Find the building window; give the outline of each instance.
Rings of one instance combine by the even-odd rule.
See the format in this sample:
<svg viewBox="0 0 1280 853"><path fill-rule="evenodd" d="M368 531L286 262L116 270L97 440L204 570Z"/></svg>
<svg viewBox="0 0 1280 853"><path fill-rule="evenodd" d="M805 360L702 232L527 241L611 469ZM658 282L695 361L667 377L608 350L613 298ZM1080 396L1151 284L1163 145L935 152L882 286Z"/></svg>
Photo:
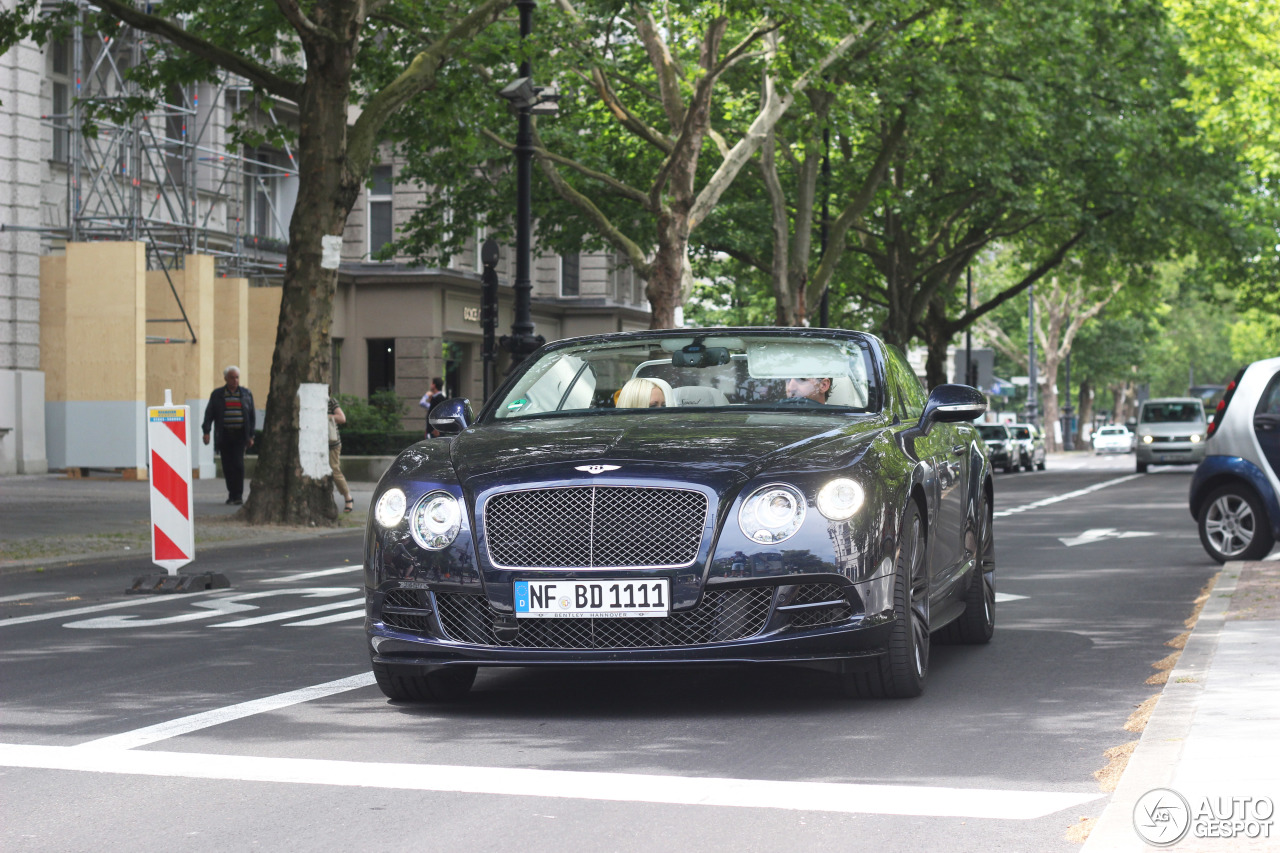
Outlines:
<svg viewBox="0 0 1280 853"><path fill-rule="evenodd" d="M70 132L72 107L70 94L71 90L70 64L71 44L66 40L57 40L51 45L52 61L51 65L52 97L50 116L52 127L52 160L64 163L70 160Z"/></svg>
<svg viewBox="0 0 1280 853"><path fill-rule="evenodd" d="M298 179L296 172L287 156L271 149L251 149L245 151L245 232L255 237L283 241L278 249L283 252L283 244L288 238L288 228L296 203Z"/></svg>
<svg viewBox="0 0 1280 853"><path fill-rule="evenodd" d="M371 396L379 391L390 390L394 391L395 385L395 339L367 339L368 355L368 394Z"/></svg>
<svg viewBox="0 0 1280 853"><path fill-rule="evenodd" d="M342 356L344 338L331 338L332 351L331 360L331 372L330 395L336 395L341 393Z"/></svg>
<svg viewBox="0 0 1280 853"><path fill-rule="evenodd" d="M576 297L580 295L579 271L580 267L580 254L575 253L560 256L560 296L565 297Z"/></svg>
<svg viewBox="0 0 1280 853"><path fill-rule="evenodd" d="M368 252L372 258L387 244L393 241L394 234L393 220L392 175L392 166L388 165L374 166L368 197Z"/></svg>

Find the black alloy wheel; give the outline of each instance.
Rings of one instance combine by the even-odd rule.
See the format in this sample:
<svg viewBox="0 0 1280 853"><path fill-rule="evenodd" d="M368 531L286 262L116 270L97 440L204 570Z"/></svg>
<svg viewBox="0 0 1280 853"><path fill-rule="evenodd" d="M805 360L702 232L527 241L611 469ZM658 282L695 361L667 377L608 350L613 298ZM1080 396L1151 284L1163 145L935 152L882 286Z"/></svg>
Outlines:
<svg viewBox="0 0 1280 853"><path fill-rule="evenodd" d="M441 667L425 670L421 668L398 666L374 662L372 666L377 684L386 697L394 701L415 702L450 702L460 700L469 693L477 673L477 667L465 665Z"/></svg>
<svg viewBox="0 0 1280 853"><path fill-rule="evenodd" d="M926 557L927 543L923 523L916 503L911 501L903 521L895 566L894 605L895 616L891 630L886 653L867 665L850 662L849 668L842 672L842 685L846 695L859 698L914 698L923 692L927 673L930 647L929 608L929 578Z"/></svg>
<svg viewBox="0 0 1280 853"><path fill-rule="evenodd" d="M989 643L993 635L995 626L995 566L992 509L984 494L978 509L978 529L969 528L966 535L966 547L974 552L975 568L964 598L965 609L962 615L939 631L937 638L940 642L951 644L980 645Z"/></svg>
<svg viewBox="0 0 1280 853"><path fill-rule="evenodd" d="M1201 508L1198 521L1199 534L1204 549L1217 562L1224 563L1228 560L1258 560L1267 555L1274 545L1274 538L1268 524L1268 517L1262 503L1251 490L1237 485L1227 485L1213 492Z"/></svg>

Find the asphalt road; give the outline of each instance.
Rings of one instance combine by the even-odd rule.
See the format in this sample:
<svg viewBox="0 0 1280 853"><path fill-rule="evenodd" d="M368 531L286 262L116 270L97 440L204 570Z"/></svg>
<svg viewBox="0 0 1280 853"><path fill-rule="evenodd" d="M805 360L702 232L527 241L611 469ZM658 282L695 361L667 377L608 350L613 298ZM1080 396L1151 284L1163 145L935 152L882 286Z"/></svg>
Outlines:
<svg viewBox="0 0 1280 853"><path fill-rule="evenodd" d="M1063 833L1083 816L1098 816L1107 801L1091 774L1105 763L1103 750L1137 738L1121 728L1135 706L1160 689L1144 684L1216 566L1203 554L1185 503L1191 470L1162 467L1134 476L1131 457L1078 456L1042 472L996 475L998 622L994 642L983 648L934 647L927 692L915 701L854 701L841 698L825 673L801 669L483 670L468 701L452 706L395 706L372 685L362 641L358 535L210 550L193 568L227 573L234 589L186 596L125 597L122 590L148 565L135 557L0 576L0 847L7 851L280 850L964 851L1076 851Z"/></svg>

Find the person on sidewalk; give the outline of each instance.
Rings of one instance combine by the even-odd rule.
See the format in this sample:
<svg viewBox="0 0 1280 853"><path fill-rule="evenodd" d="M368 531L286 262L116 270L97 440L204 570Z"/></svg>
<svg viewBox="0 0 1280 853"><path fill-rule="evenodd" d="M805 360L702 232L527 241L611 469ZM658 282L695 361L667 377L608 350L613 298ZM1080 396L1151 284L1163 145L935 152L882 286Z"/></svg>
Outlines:
<svg viewBox="0 0 1280 853"><path fill-rule="evenodd" d="M330 396L328 406L329 430L329 457L334 484L343 496L345 503L344 512L351 513L354 506L352 493L342 472L340 463L341 439L338 427L346 423L346 416L335 397Z"/></svg>
<svg viewBox="0 0 1280 853"><path fill-rule="evenodd" d="M224 370L225 385L213 391L206 407L202 427L204 445L210 444L210 428L213 427L214 446L222 459L224 477L228 492L227 505L239 505L243 503L245 449L253 447L256 418L252 392L239 384L240 370L233 364Z"/></svg>
<svg viewBox="0 0 1280 853"><path fill-rule="evenodd" d="M442 391L443 379L437 377L431 379L429 391L422 396L419 402L420 407L427 409L425 434L425 438L439 437L439 431L431 429L430 420L430 412L437 405L446 399Z"/></svg>

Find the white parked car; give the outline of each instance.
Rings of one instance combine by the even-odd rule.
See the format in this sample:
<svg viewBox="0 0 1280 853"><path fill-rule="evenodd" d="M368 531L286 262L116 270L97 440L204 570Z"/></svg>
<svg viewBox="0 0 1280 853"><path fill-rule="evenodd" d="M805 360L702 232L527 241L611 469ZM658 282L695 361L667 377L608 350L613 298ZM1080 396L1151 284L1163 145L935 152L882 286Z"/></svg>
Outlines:
<svg viewBox="0 0 1280 853"><path fill-rule="evenodd" d="M1107 425L1095 430L1092 436L1092 445L1096 454L1109 453L1127 453L1133 451L1134 441L1133 435L1124 425Z"/></svg>

